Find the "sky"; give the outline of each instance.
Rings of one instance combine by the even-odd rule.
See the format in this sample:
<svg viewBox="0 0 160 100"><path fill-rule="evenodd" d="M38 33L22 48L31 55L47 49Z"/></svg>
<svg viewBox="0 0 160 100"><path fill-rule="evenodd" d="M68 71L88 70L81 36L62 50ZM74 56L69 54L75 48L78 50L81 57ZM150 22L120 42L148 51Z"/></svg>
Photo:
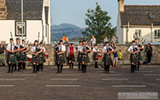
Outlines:
<svg viewBox="0 0 160 100"><path fill-rule="evenodd" d="M111 16L112 19L110 21L113 27L115 27L117 23L118 7L118 0L49 0L51 1L50 6L51 4L51 11L52 25L58 25L62 23L67 23L76 25L82 28L86 27L85 22L85 13L86 13L88 9L95 9L96 5L96 2L98 2L102 9L103 10L107 11L109 16ZM125 0L125 4L128 5L160 5L160 0Z"/></svg>

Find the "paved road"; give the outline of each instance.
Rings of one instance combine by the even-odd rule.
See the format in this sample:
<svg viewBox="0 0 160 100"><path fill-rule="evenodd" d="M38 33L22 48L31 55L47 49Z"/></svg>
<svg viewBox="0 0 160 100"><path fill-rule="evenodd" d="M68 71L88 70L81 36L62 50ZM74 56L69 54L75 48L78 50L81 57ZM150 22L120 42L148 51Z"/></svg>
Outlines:
<svg viewBox="0 0 160 100"><path fill-rule="evenodd" d="M65 68L62 74L57 74L56 71L56 67L45 67L44 72L39 72L36 74L31 74L32 71L29 67L26 71L16 72L12 74L10 73L5 73L7 72L7 68L0 68L0 100L117 100L118 98L118 92L158 92L160 96L160 71L159 65L151 65L149 66L142 66L141 71L134 73L130 73L130 71L129 66L125 66L121 68L111 69L110 73L109 74L105 74L102 68L95 69L91 67L87 69L87 73L82 73L78 71L76 70L78 69L70 70L67 68Z"/></svg>

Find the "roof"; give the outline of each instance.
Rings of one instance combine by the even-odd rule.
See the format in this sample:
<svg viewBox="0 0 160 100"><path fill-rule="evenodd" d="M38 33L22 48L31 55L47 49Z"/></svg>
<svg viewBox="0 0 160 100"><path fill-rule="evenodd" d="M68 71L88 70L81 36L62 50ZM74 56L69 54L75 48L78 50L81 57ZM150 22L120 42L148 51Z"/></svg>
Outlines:
<svg viewBox="0 0 160 100"><path fill-rule="evenodd" d="M156 25L160 25L160 5L125 5L124 8L124 12L119 13L122 15L120 15L121 17L121 24L124 25L128 25L128 21L130 25L152 25L150 24ZM149 15L151 15L151 19L150 17Z"/></svg>
<svg viewBox="0 0 160 100"><path fill-rule="evenodd" d="M43 0L24 0L24 5L23 3L24 7L24 20L38 20L42 19L42 14L43 4ZM20 20L21 18L21 0L6 0L7 12L8 13L7 16L6 20Z"/></svg>

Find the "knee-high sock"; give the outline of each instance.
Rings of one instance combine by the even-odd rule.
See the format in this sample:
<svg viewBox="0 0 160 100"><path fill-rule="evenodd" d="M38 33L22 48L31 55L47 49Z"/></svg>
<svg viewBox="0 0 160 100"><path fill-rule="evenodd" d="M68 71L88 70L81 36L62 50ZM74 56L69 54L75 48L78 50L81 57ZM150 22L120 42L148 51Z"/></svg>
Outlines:
<svg viewBox="0 0 160 100"><path fill-rule="evenodd" d="M11 72L13 72L14 64L12 64L12 68Z"/></svg>
<svg viewBox="0 0 160 100"><path fill-rule="evenodd" d="M21 63L18 63L18 72L21 68Z"/></svg>
<svg viewBox="0 0 160 100"><path fill-rule="evenodd" d="M63 65L61 65L60 73L61 71L62 73L63 67Z"/></svg>
<svg viewBox="0 0 160 100"><path fill-rule="evenodd" d="M87 65L84 65L84 72L86 72Z"/></svg>
<svg viewBox="0 0 160 100"><path fill-rule="evenodd" d="M16 65L17 64L14 64L15 70L17 70Z"/></svg>
<svg viewBox="0 0 160 100"><path fill-rule="evenodd" d="M33 72L35 72L35 65L33 65Z"/></svg>
<svg viewBox="0 0 160 100"><path fill-rule="evenodd" d="M99 67L97 65L97 61L95 61L95 68Z"/></svg>
<svg viewBox="0 0 160 100"><path fill-rule="evenodd" d="M73 70L74 63L72 63L72 68Z"/></svg>
<svg viewBox="0 0 160 100"><path fill-rule="evenodd" d="M57 64L57 73L61 72L59 70L59 64Z"/></svg>
<svg viewBox="0 0 160 100"><path fill-rule="evenodd" d="M10 68L11 64L8 64L8 72L10 72Z"/></svg>
<svg viewBox="0 0 160 100"><path fill-rule="evenodd" d="M25 68L26 63L21 64L23 65L23 70L27 68Z"/></svg>
<svg viewBox="0 0 160 100"><path fill-rule="evenodd" d="M43 71L43 62L41 65L41 71Z"/></svg>
<svg viewBox="0 0 160 100"><path fill-rule="evenodd" d="M77 70L80 70L80 61L78 64L79 69Z"/></svg>

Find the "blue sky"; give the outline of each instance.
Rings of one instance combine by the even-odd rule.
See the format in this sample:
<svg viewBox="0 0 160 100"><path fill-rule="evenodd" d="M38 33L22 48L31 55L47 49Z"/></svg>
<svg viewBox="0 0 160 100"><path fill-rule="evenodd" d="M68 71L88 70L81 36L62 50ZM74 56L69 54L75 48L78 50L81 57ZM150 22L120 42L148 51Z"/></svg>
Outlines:
<svg viewBox="0 0 160 100"><path fill-rule="evenodd" d="M113 27L115 27L117 22L118 3L118 0L51 0L51 9L52 25L58 25L62 23L68 23L76 25L80 27L86 27L84 19L85 19L85 14L87 11L87 9L94 9L96 4L96 1L99 3L102 9L108 11L108 15L112 17L111 22ZM160 5L160 0L125 0L125 4L130 5Z"/></svg>

